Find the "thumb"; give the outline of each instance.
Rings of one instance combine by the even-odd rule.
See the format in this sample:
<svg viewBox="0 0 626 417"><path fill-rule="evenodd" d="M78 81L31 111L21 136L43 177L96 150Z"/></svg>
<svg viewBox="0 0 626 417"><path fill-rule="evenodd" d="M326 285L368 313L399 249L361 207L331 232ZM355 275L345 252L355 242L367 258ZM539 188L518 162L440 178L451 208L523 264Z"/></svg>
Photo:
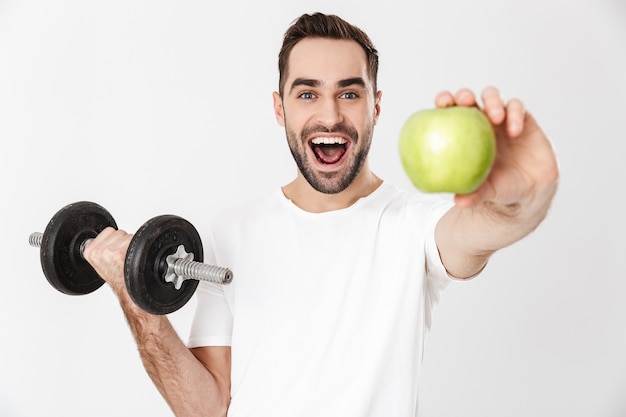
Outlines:
<svg viewBox="0 0 626 417"><path fill-rule="evenodd" d="M467 194L456 194L454 197L454 202L456 206L463 207L471 207L477 205L482 202L486 201L495 196L495 191L490 182L487 179L478 189L471 193Z"/></svg>

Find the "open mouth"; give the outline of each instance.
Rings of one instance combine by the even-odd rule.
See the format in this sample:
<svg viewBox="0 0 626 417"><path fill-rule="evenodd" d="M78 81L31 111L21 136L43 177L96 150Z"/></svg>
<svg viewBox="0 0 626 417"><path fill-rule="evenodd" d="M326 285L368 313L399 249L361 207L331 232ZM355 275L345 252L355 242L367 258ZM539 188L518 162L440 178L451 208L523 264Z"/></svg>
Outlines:
<svg viewBox="0 0 626 417"><path fill-rule="evenodd" d="M335 164L340 161L346 152L348 145L348 140L341 137L317 137L312 139L310 143L314 154L320 163L330 165Z"/></svg>

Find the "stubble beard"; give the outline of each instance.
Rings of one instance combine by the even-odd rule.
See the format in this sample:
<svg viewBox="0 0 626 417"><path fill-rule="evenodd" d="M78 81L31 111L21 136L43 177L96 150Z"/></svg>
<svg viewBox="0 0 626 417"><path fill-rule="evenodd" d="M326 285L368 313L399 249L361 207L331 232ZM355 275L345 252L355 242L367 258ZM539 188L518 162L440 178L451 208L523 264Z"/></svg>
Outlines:
<svg viewBox="0 0 626 417"><path fill-rule="evenodd" d="M351 185L361 170L367 158L371 145L373 130L371 126L365 129L360 139L357 130L339 123L331 129L320 126L314 126L305 128L299 136L292 130L288 128L285 129L289 148L298 168L308 183L317 191L326 194L336 194L342 192ZM333 132L342 133L348 135L352 141L351 148L359 150L349 156L345 169L335 172L320 172L315 169L313 164L309 160L305 149L309 146L305 139L317 132L328 133Z"/></svg>

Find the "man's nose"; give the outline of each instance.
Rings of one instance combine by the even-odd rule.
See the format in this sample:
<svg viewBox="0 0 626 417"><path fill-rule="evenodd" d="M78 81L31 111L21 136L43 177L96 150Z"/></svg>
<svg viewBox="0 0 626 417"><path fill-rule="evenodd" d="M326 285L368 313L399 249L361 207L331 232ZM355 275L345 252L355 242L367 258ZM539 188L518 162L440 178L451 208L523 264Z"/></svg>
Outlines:
<svg viewBox="0 0 626 417"><path fill-rule="evenodd" d="M327 127L330 129L343 121L343 116L341 110L340 104L336 98L329 98L319 102L319 106L317 114L317 119L318 123Z"/></svg>

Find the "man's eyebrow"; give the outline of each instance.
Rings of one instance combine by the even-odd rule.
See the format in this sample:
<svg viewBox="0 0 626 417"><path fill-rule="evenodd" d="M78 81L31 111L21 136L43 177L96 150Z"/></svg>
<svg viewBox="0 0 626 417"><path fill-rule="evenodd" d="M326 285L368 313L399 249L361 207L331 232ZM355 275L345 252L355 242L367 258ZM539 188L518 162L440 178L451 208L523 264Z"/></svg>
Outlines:
<svg viewBox="0 0 626 417"><path fill-rule="evenodd" d="M351 78L343 80L342 80L337 83L340 88L344 88L350 86L359 86L365 88L366 84L363 78L359 77L353 77L355 78Z"/></svg>
<svg viewBox="0 0 626 417"><path fill-rule="evenodd" d="M322 84L319 80L303 78L296 78L291 85L290 90L290 92L294 90L295 88L299 86L318 87Z"/></svg>

